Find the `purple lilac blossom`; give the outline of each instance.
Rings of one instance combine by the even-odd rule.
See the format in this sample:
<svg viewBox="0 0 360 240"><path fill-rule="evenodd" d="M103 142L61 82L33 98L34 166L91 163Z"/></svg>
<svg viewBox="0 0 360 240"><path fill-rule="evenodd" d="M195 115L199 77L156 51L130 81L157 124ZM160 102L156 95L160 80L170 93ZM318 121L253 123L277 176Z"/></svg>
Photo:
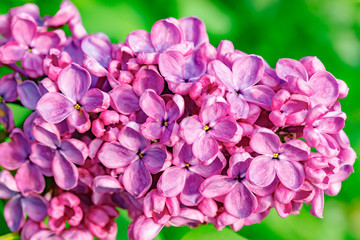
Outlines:
<svg viewBox="0 0 360 240"><path fill-rule="evenodd" d="M222 40L217 47L210 44L204 23L196 17L170 18L157 21L150 31L136 30L127 35L125 42L112 43L104 33L88 34L83 25L80 14L75 5L69 1L63 1L56 15L41 17L35 3L10 9L7 14L0 15L0 66L10 68L12 73L0 77L0 122L4 129L1 135L11 140L0 143L0 199L7 199L4 210L4 216L10 231L20 232L22 240L54 239L87 239L116 240L118 228L115 219L118 215L118 208L126 209L132 221L128 227L128 238L136 240L152 240L164 226L195 226L210 223L220 230L229 225L236 232L245 226L261 222L273 207L281 218L298 213L304 204L311 204L310 214L323 218L325 195L334 196L340 192L342 182L352 173L356 155L344 130L346 116L338 99L345 98L349 91L345 81L335 78L316 57L303 57L299 61L285 58L279 60L273 69L262 57L236 50L232 41ZM23 123L23 130L16 126L8 103L20 105L33 111ZM70 30L70 37L64 34L66 27Z"/></svg>

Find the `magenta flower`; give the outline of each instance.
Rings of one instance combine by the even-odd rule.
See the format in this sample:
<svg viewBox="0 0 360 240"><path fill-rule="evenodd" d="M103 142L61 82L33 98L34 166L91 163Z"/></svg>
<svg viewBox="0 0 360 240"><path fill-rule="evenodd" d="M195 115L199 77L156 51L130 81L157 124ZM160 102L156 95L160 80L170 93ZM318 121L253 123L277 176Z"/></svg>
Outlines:
<svg viewBox="0 0 360 240"><path fill-rule="evenodd" d="M309 111L308 116L306 120L304 131L304 137L307 142L309 146L313 147L323 155L325 156L332 157L337 156L340 150L338 142L329 134L336 134L343 128L345 124L346 114L341 112L333 111L329 111L325 106L321 105L317 105Z"/></svg>
<svg viewBox="0 0 360 240"><path fill-rule="evenodd" d="M264 85L255 85L260 81L264 74L265 68L264 62L262 58L254 55L247 56L243 56L237 59L232 66L232 71L224 64L218 60L215 60L209 63L208 67L208 71L217 78L218 81L227 88L228 92L226 97L236 118L247 118L249 111L249 107L247 103L248 102L254 103L268 110L271 105L271 100L274 94L272 89Z"/></svg>
<svg viewBox="0 0 360 240"><path fill-rule="evenodd" d="M199 51L195 52L190 56L184 56L181 52L175 51L168 51L159 55L159 68L162 75L163 75L167 82L170 90L178 94L184 95L189 93L190 88L194 82L198 81L201 76L206 72L206 59L200 56Z"/></svg>
<svg viewBox="0 0 360 240"><path fill-rule="evenodd" d="M250 145L253 150L261 155L254 158L249 167L248 174L248 179L253 183L261 187L266 187L275 181L276 175L282 184L289 189L297 190L303 183L305 178L303 166L298 162L307 160L309 158L310 148L305 142L297 139L289 141L283 144L280 142L280 138L271 130L264 128L259 128L254 131L250 141Z"/></svg>
<svg viewBox="0 0 360 240"><path fill-rule="evenodd" d="M236 217L241 218L245 218L249 216L256 210L258 205L257 200L255 196L249 189L249 183L246 178L246 174L252 159L248 153L240 153L233 155L230 159L230 166L228 170L228 176L216 175L210 177L205 180L200 187L200 191L203 196L207 198L213 198L225 195L224 206L227 212Z"/></svg>
<svg viewBox="0 0 360 240"><path fill-rule="evenodd" d="M53 49L50 49L48 54L43 61L43 66L44 74L48 76L51 80L56 81L61 71L67 66L72 63L72 59L70 55L66 52L65 51L61 51L55 48L51 48Z"/></svg>
<svg viewBox="0 0 360 240"><path fill-rule="evenodd" d="M50 32L38 33L37 28L37 24L34 18L25 12L17 14L12 20L11 25L11 30L14 41L11 41L0 47L0 61L4 63L9 64L22 60L21 63L26 72L30 77L35 78L43 75L42 65L42 61L49 49L58 47L61 42L59 35L55 32Z"/></svg>
<svg viewBox="0 0 360 240"><path fill-rule="evenodd" d="M41 121L40 119L36 119L34 124L33 135L37 142L33 143L31 147L32 151L30 159L38 165L45 169L50 169L57 185L64 190L72 189L77 185L78 179L78 172L75 164L82 165L84 164L89 152L88 148L85 143L77 139L67 139L61 140L59 131L53 124Z"/></svg>
<svg viewBox="0 0 360 240"><path fill-rule="evenodd" d="M100 113L100 116L92 122L92 126L91 130L93 134L97 137L109 142L116 141L122 126L127 124L129 120L126 116L119 114L115 111L111 110L107 110Z"/></svg>
<svg viewBox="0 0 360 240"><path fill-rule="evenodd" d="M31 144L28 139L20 129L14 129L10 135L11 143L5 142L0 144L0 149L2 152L0 159L0 165L4 167L9 170L17 170L15 177L18 188L23 195L27 195L33 192L40 193L44 190L45 186L45 180L43 176L45 169L42 169L42 166L31 160Z"/></svg>
<svg viewBox="0 0 360 240"><path fill-rule="evenodd" d="M50 204L48 210L49 219L48 223L50 230L57 232L61 232L65 227L66 222L72 226L78 226L82 220L83 216L83 212L80 206L80 199L72 193L66 192L58 196L51 199Z"/></svg>
<svg viewBox="0 0 360 240"><path fill-rule="evenodd" d="M175 216L179 214L180 212L180 204L177 198L178 197L166 197L161 194L157 189L154 189L149 192L144 198L143 204L144 208L144 214L146 218L152 218L152 219L156 224L160 224L164 225L168 222L171 217L171 216Z"/></svg>
<svg viewBox="0 0 360 240"><path fill-rule="evenodd" d="M98 89L94 88L89 90L90 84L90 74L83 68L76 64L72 64L63 69L58 78L57 83L62 94L56 92L46 93L39 101L36 108L37 112L47 121L51 123L58 123L66 119L67 119L69 124L73 126L80 132L84 132L90 129L90 121L88 112L100 112L106 110L110 104L110 98L108 94Z"/></svg>
<svg viewBox="0 0 360 240"><path fill-rule="evenodd" d="M310 99L306 96L299 94L290 94L287 90L281 89L273 96L271 108L272 112L269 114L269 118L275 126L282 127L286 125L300 125L304 123L306 119L309 107Z"/></svg>
<svg viewBox="0 0 360 240"><path fill-rule="evenodd" d="M200 110L199 116L196 115L183 119L180 125L183 139L185 140L187 144L193 144L192 149L194 156L198 158L202 162L207 165L211 163L216 157L219 151L219 145L217 141L229 141L234 137L236 132L237 132L238 126L233 118L229 116L227 116L229 112L229 107L224 99L213 97L204 102Z"/></svg>
<svg viewBox="0 0 360 240"><path fill-rule="evenodd" d="M279 78L283 80L287 81L289 87L291 91L309 96L311 100L311 106L316 106L314 105L321 104L327 106L331 105L335 102L338 97L339 93L339 84L336 79L321 66L309 67L308 63L305 63L308 68L309 73L302 63L295 60L289 59L280 59L277 63L276 68L276 72ZM309 75L311 76L309 80Z"/></svg>
<svg viewBox="0 0 360 240"><path fill-rule="evenodd" d="M171 18L166 18L168 19L161 20L155 23L152 28L150 34L143 30L137 30L132 32L127 36L126 40L126 44L130 47L137 57L137 61L141 64L158 64L158 57L160 53L170 49L175 50L180 50L185 56L189 50L189 46L185 41L185 37L180 27L178 20Z"/></svg>
<svg viewBox="0 0 360 240"><path fill-rule="evenodd" d="M159 95L163 91L164 87L164 81L160 74L152 67L148 69L143 67L137 74L132 86L128 84L121 84L113 89L110 93L111 99L111 106L118 112L124 114L129 114L134 112L140 109L139 102L139 98L146 89L152 89Z"/></svg>
<svg viewBox="0 0 360 240"><path fill-rule="evenodd" d="M208 166L203 166L199 160L194 157L191 146L180 140L174 147L173 157L174 155L173 163L175 166L167 168L161 176L157 184L157 188L165 197L175 197L180 194L180 198L181 203L187 206L196 206L202 199L199 188L205 178L220 174L226 164L226 160L222 153L220 152L215 159Z"/></svg>
<svg viewBox="0 0 360 240"><path fill-rule="evenodd" d="M34 221L39 222L43 221L47 214L47 204L46 200L39 196L34 194L31 194L27 196L22 196L19 192L14 178L9 171L3 169L0 173L0 199L10 199L5 205L4 212L4 216L8 226L11 231L16 232L20 230L24 224L25 220L25 214Z"/></svg>
<svg viewBox="0 0 360 240"><path fill-rule="evenodd" d="M125 168L123 179L123 185L128 192L134 196L138 197L142 197L150 187L152 182L151 174L157 174L163 167L164 163L167 158L167 152L158 144L150 144L150 142L139 133L139 125L133 122L129 122L122 130L118 138L120 142L104 143L97 156L103 165L109 168Z"/></svg>
<svg viewBox="0 0 360 240"><path fill-rule="evenodd" d="M178 134L179 126L176 121L183 115L184 111L184 106L185 104L183 98L179 95L174 95L172 99L165 104L164 100L159 96L152 90L146 90L141 96L139 104L142 110L149 116L146 121L141 127L141 132L143 136L151 140L159 139L160 143L164 144L168 143L170 146L174 145L178 140Z"/></svg>
<svg viewBox="0 0 360 240"><path fill-rule="evenodd" d="M117 210L113 207L108 205L98 205L100 206L92 205L89 210L85 213L84 220L85 225L93 235L100 239L115 239L117 231L117 225L114 220L119 214Z"/></svg>

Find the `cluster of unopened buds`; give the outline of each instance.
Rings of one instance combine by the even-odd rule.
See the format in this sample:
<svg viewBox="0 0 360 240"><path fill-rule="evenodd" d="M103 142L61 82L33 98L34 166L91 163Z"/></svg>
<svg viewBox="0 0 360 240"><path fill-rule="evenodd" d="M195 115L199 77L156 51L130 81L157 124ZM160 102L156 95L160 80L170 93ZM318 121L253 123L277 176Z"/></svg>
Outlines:
<svg viewBox="0 0 360 240"><path fill-rule="evenodd" d="M7 200L4 211L4 217L11 231L21 233L21 238L27 240L52 239L115 239L118 227L115 222L119 208L127 209L132 222L128 228L128 238L138 240L153 239L164 226L196 226L210 222L219 230L229 225L236 232L244 226L260 222L273 207L281 217L299 213L303 204L311 204L311 215L322 217L325 194L333 196L340 192L341 184L352 172L356 156L343 129L346 116L342 111L338 99L346 97L348 90L346 83L329 73L317 57L305 57L299 60L280 59L273 70L262 57L235 50L231 41L221 41L217 48L211 45L203 22L194 17L164 19L155 23L150 32L136 30L128 34L125 42L112 44L104 33L87 34L76 8L70 1L63 1L56 15L40 18L37 5L29 4L10 9L7 15L0 15L0 65L13 69L13 73L2 76L0 82L0 120L11 140L0 143L0 198ZM9 103L14 102L34 111L26 118L22 129L15 127ZM70 30L71 36L64 34L64 25Z"/></svg>

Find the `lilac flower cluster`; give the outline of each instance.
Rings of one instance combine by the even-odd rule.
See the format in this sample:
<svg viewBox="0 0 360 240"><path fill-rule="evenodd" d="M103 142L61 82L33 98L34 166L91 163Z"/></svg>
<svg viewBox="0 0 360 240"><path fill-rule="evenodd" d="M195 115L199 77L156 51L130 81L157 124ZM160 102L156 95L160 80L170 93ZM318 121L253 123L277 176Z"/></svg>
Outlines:
<svg viewBox="0 0 360 240"><path fill-rule="evenodd" d="M139 29L131 32L123 43L111 44L105 33L88 34L82 25L79 13L71 2L63 1L56 15L40 18L37 5L27 4L11 9L8 14L0 15L0 64L13 70L11 74L2 76L0 80L0 120L12 142L0 143L0 198L8 199L4 211L5 219L11 231L21 231L21 237L26 240L53 239L116 239L117 226L114 220L118 215L117 208L127 209L132 222L128 228L129 238L139 240L153 239L164 226L196 226L210 222L219 230L229 225L236 232L244 226L260 222L273 207L281 217L299 213L303 204L311 204L311 214L322 218L325 194L333 196L340 192L341 184L352 172L356 156L343 129L346 117L337 99L347 97L348 89L344 81L334 78L316 57L305 57L299 60L280 59L273 70L262 57L235 50L231 41L221 41L217 48L210 44L204 23L195 17L188 17L178 20L170 18L155 22L150 33ZM24 122L23 130L14 127L13 116L7 102L17 102L34 111ZM70 28L71 36L67 36L63 30L64 25Z"/></svg>

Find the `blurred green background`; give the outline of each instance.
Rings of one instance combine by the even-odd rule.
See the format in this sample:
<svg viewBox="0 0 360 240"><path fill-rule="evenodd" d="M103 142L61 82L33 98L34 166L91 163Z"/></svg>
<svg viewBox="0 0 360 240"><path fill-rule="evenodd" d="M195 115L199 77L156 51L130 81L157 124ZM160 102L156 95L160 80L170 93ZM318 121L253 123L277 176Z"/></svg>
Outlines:
<svg viewBox="0 0 360 240"><path fill-rule="evenodd" d="M126 35L133 30L140 29L150 30L153 23L161 18L172 17L197 16L205 22L211 42L216 47L222 38L233 41L236 48L245 52L261 55L273 68L279 58L288 58L299 59L304 56L317 56L334 76L345 81L350 89L349 96L341 101L342 106L348 117L345 129L356 152L360 154L360 1L342 0L220 0L189 0L167 1L161 0L121 1L99 0L72 0L79 9L85 26L89 33L102 32L106 33L114 43L125 40ZM360 187L359 162L354 165L355 171L344 183L341 191L337 197L325 197L324 219L319 219L310 215L308 206L303 207L302 214L281 219L273 209L270 214L262 223L244 227L239 232L234 233L228 229L218 232L211 226L205 226L192 230L188 228L165 228L156 239L204 239L208 240L224 238L231 239L241 239L240 235L247 239L324 239L328 240L353 239L360 239ZM39 5L42 15L54 14L58 9L61 0L26 1L20 0L0 0L0 13L6 13L8 9L29 2L33 2ZM128 219L125 212L121 212L119 220L119 239L126 239ZM4 220L0 218L0 236L8 231ZM0 201L0 211L3 209Z"/></svg>

